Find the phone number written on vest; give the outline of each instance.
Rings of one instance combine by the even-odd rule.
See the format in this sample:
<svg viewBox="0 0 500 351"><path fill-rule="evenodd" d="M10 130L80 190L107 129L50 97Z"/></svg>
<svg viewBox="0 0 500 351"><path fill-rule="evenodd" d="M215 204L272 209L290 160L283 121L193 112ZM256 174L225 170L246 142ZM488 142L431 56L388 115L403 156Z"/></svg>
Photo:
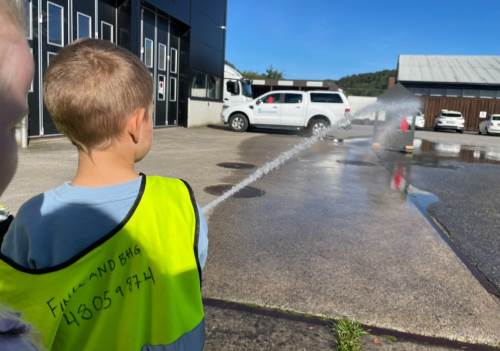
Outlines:
<svg viewBox="0 0 500 351"><path fill-rule="evenodd" d="M72 297L77 292L95 279L100 278L104 275L114 272L117 268L121 268L128 264L133 258L141 254L140 248L137 244L133 249L129 248L114 259L110 259L90 273L86 282L81 283L77 286L72 288L72 292L68 293L66 298L62 298L58 303L54 296L46 302L49 309L54 318L57 318L58 312L62 312L62 316L67 325L71 325L80 326L81 322L91 320L100 312L109 309L117 298L123 298L128 294L139 290L144 286L149 284L154 285L155 283L154 273L149 265L142 271L135 272L129 275L113 289L107 289L96 295L89 298L86 303L79 304L78 307L73 309L69 307Z"/></svg>

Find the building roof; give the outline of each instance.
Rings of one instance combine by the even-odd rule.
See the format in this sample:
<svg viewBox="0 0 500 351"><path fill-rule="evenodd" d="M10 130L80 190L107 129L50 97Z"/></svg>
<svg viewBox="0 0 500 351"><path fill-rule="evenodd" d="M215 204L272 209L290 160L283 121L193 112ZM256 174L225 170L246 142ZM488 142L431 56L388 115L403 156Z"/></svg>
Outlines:
<svg viewBox="0 0 500 351"><path fill-rule="evenodd" d="M493 85L500 85L500 56L438 56L416 55L400 55L398 65L398 81L403 82L418 82L441 83L464 84Z"/></svg>

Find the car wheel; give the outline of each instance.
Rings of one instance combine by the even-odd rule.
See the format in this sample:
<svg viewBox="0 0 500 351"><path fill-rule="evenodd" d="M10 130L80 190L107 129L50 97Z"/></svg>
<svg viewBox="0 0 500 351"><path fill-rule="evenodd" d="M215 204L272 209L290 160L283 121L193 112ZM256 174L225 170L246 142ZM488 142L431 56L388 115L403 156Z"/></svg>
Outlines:
<svg viewBox="0 0 500 351"><path fill-rule="evenodd" d="M309 123L309 127L308 129L309 135L314 136L316 136L324 133L328 130L329 126L329 122L324 119L320 118L316 119L314 119Z"/></svg>
<svg viewBox="0 0 500 351"><path fill-rule="evenodd" d="M456 130L461 134L465 133L464 132L464 130Z"/></svg>
<svg viewBox="0 0 500 351"><path fill-rule="evenodd" d="M244 114L240 113L235 113L237 114L232 115L229 120L229 125L232 130L236 132L243 132L247 130L249 126L249 123L247 118Z"/></svg>

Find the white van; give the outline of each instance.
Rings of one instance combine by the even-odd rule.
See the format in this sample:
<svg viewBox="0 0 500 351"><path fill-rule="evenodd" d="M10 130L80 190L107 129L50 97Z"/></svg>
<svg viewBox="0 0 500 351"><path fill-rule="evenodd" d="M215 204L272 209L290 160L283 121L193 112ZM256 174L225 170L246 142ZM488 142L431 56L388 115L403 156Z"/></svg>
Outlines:
<svg viewBox="0 0 500 351"><path fill-rule="evenodd" d="M307 92L291 90L275 90L267 93L250 102L227 108L223 110L221 118L224 123L229 125L232 130L239 132L246 131L250 126L272 128L284 128L303 129L308 128L312 134L319 134L330 126L337 123L345 123L350 126L350 107L347 99L342 92L334 91L311 91Z"/></svg>
<svg viewBox="0 0 500 351"><path fill-rule="evenodd" d="M249 102L253 100L251 81L244 79L240 72L234 68L226 64L224 68L224 79L223 102L224 100L223 108L227 108L233 106L246 102Z"/></svg>

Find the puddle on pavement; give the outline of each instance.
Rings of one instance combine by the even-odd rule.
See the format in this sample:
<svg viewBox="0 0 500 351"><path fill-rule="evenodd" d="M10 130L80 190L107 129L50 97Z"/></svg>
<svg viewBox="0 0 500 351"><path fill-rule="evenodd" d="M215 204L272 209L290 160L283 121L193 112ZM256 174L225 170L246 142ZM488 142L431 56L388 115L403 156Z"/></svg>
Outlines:
<svg viewBox="0 0 500 351"><path fill-rule="evenodd" d="M337 163L354 166L366 166L370 167L377 166L377 164L375 163L365 161L357 160L337 160Z"/></svg>
<svg viewBox="0 0 500 351"><path fill-rule="evenodd" d="M482 147L466 145L437 143L426 140L415 139L414 143L415 151L413 155L414 164L419 166L430 167L448 168L453 169L457 166L443 164L438 161L444 159L455 160L470 163L481 163L500 164L500 149L489 147Z"/></svg>
<svg viewBox="0 0 500 351"><path fill-rule="evenodd" d="M260 197L265 195L265 191L254 187L247 186L232 196L232 197L237 198L251 198ZM216 185L209 186L204 188L204 191L212 195L219 196L223 194L232 189L234 185L230 184L220 184Z"/></svg>
<svg viewBox="0 0 500 351"><path fill-rule="evenodd" d="M223 168L234 169L254 169L256 166L252 164L239 162L224 162L223 163L219 163L216 165Z"/></svg>

